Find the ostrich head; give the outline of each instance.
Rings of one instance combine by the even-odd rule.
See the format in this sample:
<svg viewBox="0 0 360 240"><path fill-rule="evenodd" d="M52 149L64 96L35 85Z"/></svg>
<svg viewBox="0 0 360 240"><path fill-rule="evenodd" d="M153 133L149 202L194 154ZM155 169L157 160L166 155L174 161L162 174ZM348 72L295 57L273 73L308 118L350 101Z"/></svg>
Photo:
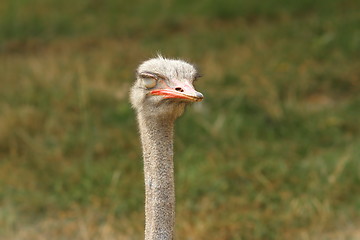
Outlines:
<svg viewBox="0 0 360 240"><path fill-rule="evenodd" d="M144 62L137 68L137 79L131 89L130 98L133 107L138 113L151 118L166 118L175 119L183 113L185 107L188 103L201 101L203 99L203 95L194 89L193 82L200 76L194 66L186 62L179 60L167 59L159 56Z"/></svg>

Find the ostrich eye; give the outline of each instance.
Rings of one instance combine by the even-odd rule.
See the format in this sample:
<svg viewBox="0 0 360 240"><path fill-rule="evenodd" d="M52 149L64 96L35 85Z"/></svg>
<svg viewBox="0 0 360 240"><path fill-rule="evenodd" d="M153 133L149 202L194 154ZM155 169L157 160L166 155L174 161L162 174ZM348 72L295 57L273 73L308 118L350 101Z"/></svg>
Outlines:
<svg viewBox="0 0 360 240"><path fill-rule="evenodd" d="M147 88L151 88L155 87L156 83L156 80L153 78L145 77L147 78L143 78L144 86Z"/></svg>
<svg viewBox="0 0 360 240"><path fill-rule="evenodd" d="M147 88L151 88L155 87L155 86L157 83L158 77L155 73L149 72L141 72L139 75L142 79L145 87Z"/></svg>

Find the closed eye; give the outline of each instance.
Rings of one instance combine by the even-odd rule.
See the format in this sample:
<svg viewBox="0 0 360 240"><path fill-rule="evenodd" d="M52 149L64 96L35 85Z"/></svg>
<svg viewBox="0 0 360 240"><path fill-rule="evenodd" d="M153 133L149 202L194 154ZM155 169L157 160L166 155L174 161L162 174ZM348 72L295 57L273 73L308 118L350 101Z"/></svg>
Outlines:
<svg viewBox="0 0 360 240"><path fill-rule="evenodd" d="M158 73L145 71L140 73L139 72L139 76L143 78L153 78L157 80L160 79L166 80L168 78L163 75Z"/></svg>
<svg viewBox="0 0 360 240"><path fill-rule="evenodd" d="M141 78L144 86L148 89L155 87L159 78L157 75L157 74L150 72L142 72L138 74Z"/></svg>

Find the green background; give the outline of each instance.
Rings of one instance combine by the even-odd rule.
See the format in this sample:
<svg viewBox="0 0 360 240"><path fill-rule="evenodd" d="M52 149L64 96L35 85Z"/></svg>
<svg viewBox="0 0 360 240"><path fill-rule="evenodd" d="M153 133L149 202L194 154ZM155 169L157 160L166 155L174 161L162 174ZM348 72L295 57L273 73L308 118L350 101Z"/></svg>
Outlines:
<svg viewBox="0 0 360 240"><path fill-rule="evenodd" d="M176 223L176 239L240 240L249 239L280 240L337 239L360 239L360 211L360 3L355 0L326 0L210 1L154 1L83 0L73 1L43 0L6 0L0 2L0 239L142 239L144 224L144 193L141 151L135 117L128 101L128 91L133 81L136 67L143 61L160 53L167 57L180 58L196 64L204 75L196 84L196 88L205 95L205 101L192 105L176 123L175 152L177 210Z"/></svg>

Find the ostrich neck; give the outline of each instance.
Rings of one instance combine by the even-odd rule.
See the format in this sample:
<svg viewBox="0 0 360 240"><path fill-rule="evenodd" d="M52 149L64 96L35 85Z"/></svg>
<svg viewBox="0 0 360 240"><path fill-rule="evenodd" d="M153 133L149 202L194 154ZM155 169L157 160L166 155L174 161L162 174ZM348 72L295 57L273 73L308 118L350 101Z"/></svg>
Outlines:
<svg viewBox="0 0 360 240"><path fill-rule="evenodd" d="M145 240L171 240L174 238L173 233L175 218L175 198L174 177L173 154L173 132L174 120L155 118L147 118L139 115L139 125L143 150L145 186Z"/></svg>

